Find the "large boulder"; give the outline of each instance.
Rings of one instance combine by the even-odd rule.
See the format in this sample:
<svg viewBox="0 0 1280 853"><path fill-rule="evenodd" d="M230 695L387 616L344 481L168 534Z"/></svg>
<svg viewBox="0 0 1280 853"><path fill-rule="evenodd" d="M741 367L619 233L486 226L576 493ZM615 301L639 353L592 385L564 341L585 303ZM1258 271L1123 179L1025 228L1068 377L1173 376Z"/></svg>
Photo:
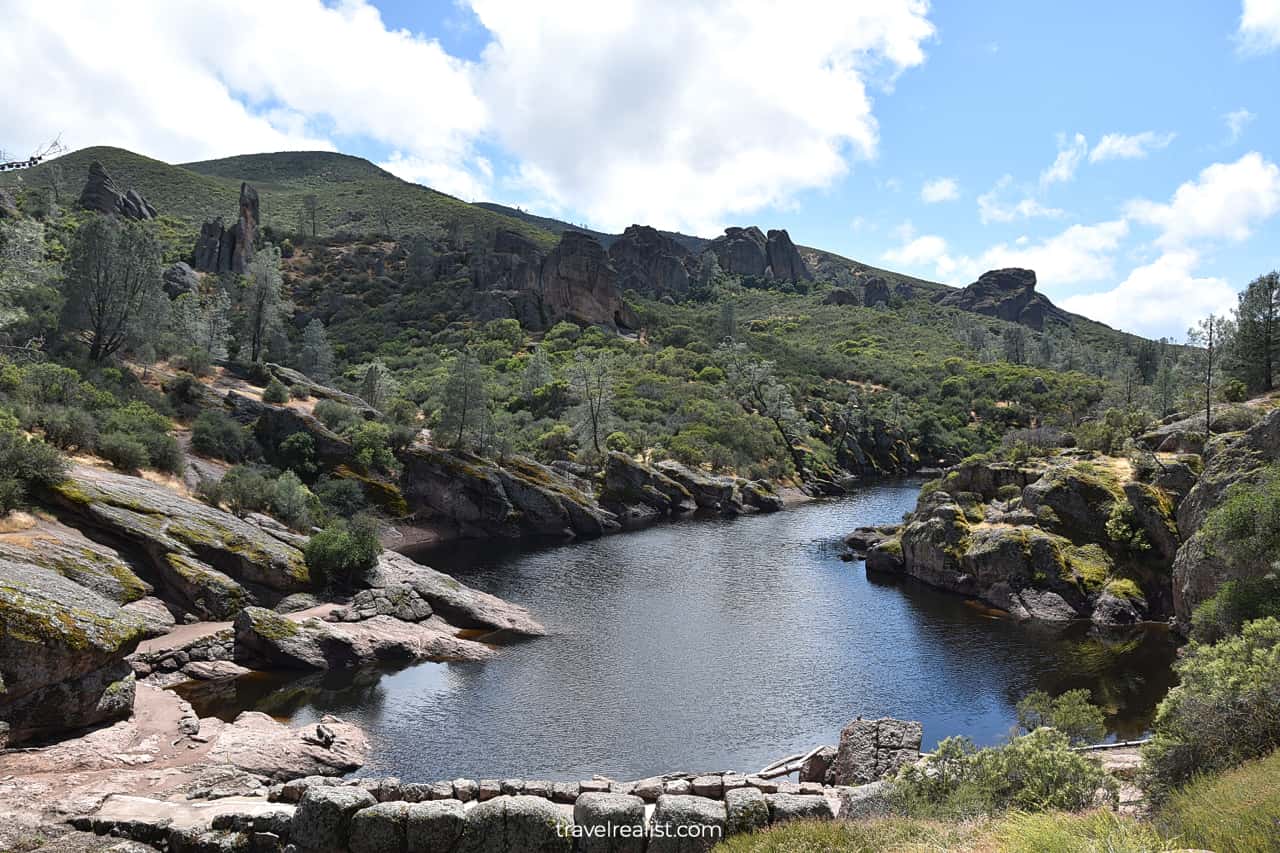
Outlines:
<svg viewBox="0 0 1280 853"><path fill-rule="evenodd" d="M309 853L344 853L348 851L354 819L359 812L376 804L372 795L359 786L316 786L307 789L293 816L290 835L293 842Z"/></svg>
<svg viewBox="0 0 1280 853"><path fill-rule="evenodd" d="M13 744L128 716L132 709L134 685L132 670L124 659L145 635L142 620L121 611L117 604L56 573L30 564L0 558L0 721L8 724L8 741Z"/></svg>
<svg viewBox="0 0 1280 853"><path fill-rule="evenodd" d="M48 499L77 525L133 547L163 586L164 596L209 619L229 618L249 603L273 604L286 595L311 589L311 580L300 549L272 531L143 479L85 466L73 466L66 481L49 489Z"/></svg>
<svg viewBox="0 0 1280 853"><path fill-rule="evenodd" d="M1036 292L1036 274L1031 269L1010 268L984 272L977 281L960 290L944 295L938 303L1024 325L1041 331L1047 322L1067 323L1069 318L1067 314L1042 295Z"/></svg>
<svg viewBox="0 0 1280 853"><path fill-rule="evenodd" d="M681 298L688 292L691 272L697 261L685 246L649 226L631 225L609 247L608 254L617 272L617 287L622 290L632 290L654 298L670 297Z"/></svg>
<svg viewBox="0 0 1280 853"><path fill-rule="evenodd" d="M645 847L645 803L640 797L626 794L597 792L580 794L574 804L572 822L583 830L575 850L579 853L642 853Z"/></svg>
<svg viewBox="0 0 1280 853"><path fill-rule="evenodd" d="M767 235L766 257L769 273L776 279L795 282L812 280L813 276L785 229L770 230Z"/></svg>
<svg viewBox="0 0 1280 853"><path fill-rule="evenodd" d="M200 284L199 276L193 268L185 262L177 262L166 268L162 276L163 288L170 299L175 299L180 296L198 291Z"/></svg>
<svg viewBox="0 0 1280 853"><path fill-rule="evenodd" d="M592 499L554 469L522 457L510 457L501 464L466 452L416 445L399 454L402 463L401 490L411 510L418 520L448 523L463 538L540 536L595 537L617 527L614 517L597 506Z"/></svg>
<svg viewBox="0 0 1280 853"><path fill-rule="evenodd" d="M651 822L652 827L662 827L662 834L652 834L647 848L650 853L702 853L708 851L723 839L727 824L727 812L725 803L720 800L688 795L664 794L658 798Z"/></svg>
<svg viewBox="0 0 1280 853"><path fill-rule="evenodd" d="M544 798L520 795L512 796L502 795L477 804L467 814L465 831L457 849L458 853L570 853L574 846L571 817L565 807L556 805Z"/></svg>
<svg viewBox="0 0 1280 853"><path fill-rule="evenodd" d="M828 772L827 783L834 785L863 785L884 779L895 774L900 767L913 763L919 759L923 730L919 722L883 718L872 720L858 719L850 722L842 730L836 756Z"/></svg>
<svg viewBox="0 0 1280 853"><path fill-rule="evenodd" d="M88 210L106 214L116 214L128 219L141 220L148 220L156 217L157 211L149 202L133 189L125 190L120 189L100 162L94 161L90 164L86 182L79 200L80 206Z"/></svg>
<svg viewBox="0 0 1280 853"><path fill-rule="evenodd" d="M408 851L453 851L466 829L466 814L463 803L455 798L410 804L406 821L406 845Z"/></svg>
<svg viewBox="0 0 1280 853"><path fill-rule="evenodd" d="M409 586L432 608L433 612L459 628L506 632L518 636L541 636L546 630L525 608L463 584L454 578L392 551L384 551L369 583L374 587Z"/></svg>
<svg viewBox="0 0 1280 853"><path fill-rule="evenodd" d="M768 239L757 226L744 227L728 227L722 236L715 238L707 245L707 249L715 254L721 268L726 274L750 277L763 277L769 267L768 258Z"/></svg>
<svg viewBox="0 0 1280 853"><path fill-rule="evenodd" d="M605 468L604 485L600 498L602 503L613 511L633 515L632 507L646 507L661 515L687 512L696 508L696 502L689 490L664 472L638 462L625 453L614 451L609 453Z"/></svg>
<svg viewBox="0 0 1280 853"><path fill-rule="evenodd" d="M742 505L735 479L728 477L716 477L688 467L673 460L664 460L653 466L657 471L681 485L692 497L698 508L735 514L741 511Z"/></svg>
<svg viewBox="0 0 1280 853"><path fill-rule="evenodd" d="M773 793L765 795L769 811L771 824L779 824L794 820L829 820L836 816L831 802L826 796L811 794Z"/></svg>
<svg viewBox="0 0 1280 853"><path fill-rule="evenodd" d="M80 531L54 520L36 519L30 527L0 534L0 558L31 565L56 573L119 605L140 601L153 592L153 586L140 577L133 566L114 550L87 537Z"/></svg>

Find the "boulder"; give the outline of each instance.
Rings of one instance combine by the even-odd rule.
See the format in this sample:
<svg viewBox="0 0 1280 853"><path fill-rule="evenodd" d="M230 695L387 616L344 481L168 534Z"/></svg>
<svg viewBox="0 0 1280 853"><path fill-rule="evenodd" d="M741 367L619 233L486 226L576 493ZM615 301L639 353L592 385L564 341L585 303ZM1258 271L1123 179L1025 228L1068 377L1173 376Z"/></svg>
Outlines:
<svg viewBox="0 0 1280 853"><path fill-rule="evenodd" d="M764 794L756 787L748 786L727 791L724 798L727 816L726 831L728 835L733 835L754 832L768 825L770 818L769 806Z"/></svg>
<svg viewBox="0 0 1280 853"><path fill-rule="evenodd" d="M784 508L785 502L772 485L765 481L738 481L738 488L739 498L744 505L760 512L776 512Z"/></svg>
<svg viewBox="0 0 1280 853"><path fill-rule="evenodd" d="M114 602L51 571L8 559L0 559L0 720L8 724L8 743L15 744L125 717L132 711L134 675L124 658L134 650L145 634L141 620L123 612Z"/></svg>
<svg viewBox="0 0 1280 853"><path fill-rule="evenodd" d="M345 853L349 848L352 827L356 816L360 811L375 806L374 798L364 789L354 786L314 787L307 789L297 807L291 824L291 840L308 853Z"/></svg>
<svg viewBox="0 0 1280 853"><path fill-rule="evenodd" d="M653 466L657 471L681 485L691 496L698 508L733 514L741 511L741 499L738 494L736 481L729 477L716 477L688 467L673 460L664 460Z"/></svg>
<svg viewBox="0 0 1280 853"><path fill-rule="evenodd" d="M765 794L771 824L779 824L794 820L810 820L833 819L835 815L831 802L826 796L783 793Z"/></svg>
<svg viewBox="0 0 1280 853"><path fill-rule="evenodd" d="M440 800L412 804L408 807L406 823L406 849L415 853L419 851L451 851L455 849L466 827L466 813L460 800Z"/></svg>
<svg viewBox="0 0 1280 853"><path fill-rule="evenodd" d="M53 520L39 518L29 527L9 533L0 533L0 558L31 565L53 572L122 606L143 599L154 591L152 586L137 575L133 566L112 549L91 540L78 530Z"/></svg>
<svg viewBox="0 0 1280 853"><path fill-rule="evenodd" d="M609 246L608 253L617 274L617 287L624 291L629 289L653 298L671 297L681 298L688 292L691 272L695 270L696 260L685 246L649 226L631 225Z"/></svg>
<svg viewBox="0 0 1280 853"><path fill-rule="evenodd" d="M573 823L582 830L575 850L579 853L642 853L645 847L645 803L640 797L630 795L610 793L587 793L578 797L573 807Z"/></svg>
<svg viewBox="0 0 1280 853"><path fill-rule="evenodd" d="M880 781L857 786L839 788L839 806L838 817L842 820L854 820L890 814L893 810L893 784L888 781Z"/></svg>
<svg viewBox="0 0 1280 853"><path fill-rule="evenodd" d="M432 615L430 604L410 585L405 582L384 587L361 590L354 595L351 603L342 616L342 621L360 621L378 616L387 616L401 621L414 622L423 621Z"/></svg>
<svg viewBox="0 0 1280 853"><path fill-rule="evenodd" d="M356 812L351 821L349 847L351 853L401 853L407 849L407 829L410 804L403 802L381 802Z"/></svg>
<svg viewBox="0 0 1280 853"><path fill-rule="evenodd" d="M521 636L539 636L545 633L544 627L524 608L470 587L447 575L416 562L396 552L384 551L369 583L375 587L382 586L407 585L429 604L435 614L444 618L451 624L463 628L502 631Z"/></svg>
<svg viewBox="0 0 1280 853"><path fill-rule="evenodd" d="M177 262L166 268L162 276L163 288L170 299L175 299L181 295L198 292L200 284L199 276L191 266L185 262Z"/></svg>
<svg viewBox="0 0 1280 853"><path fill-rule="evenodd" d="M766 258L768 268L773 278L795 282L813 280L813 276L785 229L769 230L767 235Z"/></svg>
<svg viewBox="0 0 1280 853"><path fill-rule="evenodd" d="M923 731L920 722L881 718L872 720L857 719L847 724L841 731L839 747L828 773L826 783L834 785L862 785L882 780L896 773L898 769L919 759Z"/></svg>
<svg viewBox="0 0 1280 853"><path fill-rule="evenodd" d="M637 505L649 507L660 514L674 514L691 511L696 507L695 499L688 489L664 473L636 461L626 454L612 450L605 464L604 487L601 493L601 502L615 511L624 511L626 507Z"/></svg>
<svg viewBox="0 0 1280 853"><path fill-rule="evenodd" d="M527 796L500 796L477 804L467 814L463 836L457 849L458 853L569 853L573 850L572 820L563 806L558 806L543 798Z"/></svg>
<svg viewBox="0 0 1280 853"><path fill-rule="evenodd" d="M255 776L280 781L310 777L339 776L362 767L369 751L368 741L359 727L330 715L322 716L319 722L288 727L264 713L247 711L237 716L233 723L227 724L215 718L200 720L199 735L212 744L208 756L210 762L228 765ZM315 785L302 787L303 793ZM332 780L324 780L325 784L333 784Z"/></svg>
<svg viewBox="0 0 1280 853"><path fill-rule="evenodd" d="M840 287L841 288L834 288L826 294L823 299L823 305L836 305L841 306L856 305L860 303L856 293L852 289Z"/></svg>
<svg viewBox="0 0 1280 853"><path fill-rule="evenodd" d="M1069 316L1044 296L1036 292L1036 273L1029 269L1009 268L984 272L978 280L962 289L945 295L939 300L939 304L977 313L1024 325L1039 331L1044 329L1046 322L1068 323Z"/></svg>
<svg viewBox="0 0 1280 853"><path fill-rule="evenodd" d="M149 202L133 189L123 190L119 188L100 162L94 160L89 167L87 179L79 200L79 205L85 209L105 214L113 214L135 220L148 220L156 217L157 211Z"/></svg>
<svg viewBox="0 0 1280 853"><path fill-rule="evenodd" d="M724 801L695 796L664 794L658 800L652 817L651 828L662 827L662 834L655 833L650 837L647 850L651 853L702 853L708 851L724 838L727 824L727 811Z"/></svg>

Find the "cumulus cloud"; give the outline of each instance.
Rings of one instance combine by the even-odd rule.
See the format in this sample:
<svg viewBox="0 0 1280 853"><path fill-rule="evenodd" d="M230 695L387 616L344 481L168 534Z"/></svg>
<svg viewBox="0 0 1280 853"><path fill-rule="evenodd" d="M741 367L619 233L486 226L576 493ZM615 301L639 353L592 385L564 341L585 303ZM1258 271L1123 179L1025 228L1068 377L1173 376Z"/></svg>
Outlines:
<svg viewBox="0 0 1280 853"><path fill-rule="evenodd" d="M926 203L932 204L959 199L959 189L957 181L951 178L942 177L931 180L925 181L921 189L921 199Z"/></svg>
<svg viewBox="0 0 1280 853"><path fill-rule="evenodd" d="M1029 194L1023 194L1022 198L1015 201L1008 198L1010 189L1014 189L1014 180L1012 175L1006 174L1001 177L989 191L978 196L979 218L982 224L1011 222L1020 219L1027 219L1039 217L1058 217L1064 215L1064 211L1045 205Z"/></svg>
<svg viewBox="0 0 1280 853"><path fill-rule="evenodd" d="M619 2L604 8L584 0L554 14L521 0L473 0L474 11L494 39L484 52L479 84L501 144L521 161L521 184L550 201L573 206L599 227L618 228L635 221L706 231L717 229L727 217L789 200L797 191L826 185L847 172L849 158L874 156L879 138L868 85L924 62L922 44L934 34L923 0L876 3L815 3L799 5L782 14L766 0L732 4L670 0Z"/></svg>
<svg viewBox="0 0 1280 853"><path fill-rule="evenodd" d="M1225 279L1209 276L1196 277L1195 270L1201 259L1194 250L1176 249L1162 253L1154 262L1136 268L1117 286L1109 290L1071 296L1061 302L1064 308L1099 320L1110 325L1150 336L1179 334L1210 313L1223 314L1230 310L1236 302L1234 289Z"/></svg>
<svg viewBox="0 0 1280 853"><path fill-rule="evenodd" d="M0 53L0 77L34 84L0 88L0 113L5 114L10 146L31 147L59 132L68 146L117 145L170 161L185 161L252 152L294 149L332 149L342 136L373 138L396 151L395 164L430 163L447 191L476 185L470 142L487 122L486 108L473 91L466 65L447 54L437 42L387 28L375 8L359 0L327 6L318 0L228 0L213 4L66 2L54 16L48 2L15 0L5 5L6 49Z"/></svg>
<svg viewBox="0 0 1280 853"><path fill-rule="evenodd" d="M1233 143L1239 140L1248 124L1257 116L1244 107L1224 114L1223 119L1227 126L1229 134L1229 142Z"/></svg>
<svg viewBox="0 0 1280 853"><path fill-rule="evenodd" d="M1066 183L1074 179L1075 173L1088 151L1087 141L1083 134L1077 133L1071 137L1060 135L1058 141L1058 153L1053 163L1041 173L1040 183L1043 188L1055 183Z"/></svg>
<svg viewBox="0 0 1280 853"><path fill-rule="evenodd" d="M1247 53L1261 53L1280 48L1280 0L1244 0L1239 29L1241 49Z"/></svg>
<svg viewBox="0 0 1280 853"><path fill-rule="evenodd" d="M1159 228L1157 244L1164 248L1179 247L1198 240L1215 239L1239 242L1248 238L1256 224L1280 211L1280 168L1256 152L1251 152L1232 163L1215 163L1202 170L1197 179L1182 183L1167 204L1138 199L1127 205L1127 216L1138 222Z"/></svg>
<svg viewBox="0 0 1280 853"><path fill-rule="evenodd" d="M1173 141L1176 135L1172 132L1160 133L1153 131L1147 131L1131 135L1115 133L1104 135L1089 153L1089 162L1094 163L1117 159L1143 159L1153 151L1165 148Z"/></svg>

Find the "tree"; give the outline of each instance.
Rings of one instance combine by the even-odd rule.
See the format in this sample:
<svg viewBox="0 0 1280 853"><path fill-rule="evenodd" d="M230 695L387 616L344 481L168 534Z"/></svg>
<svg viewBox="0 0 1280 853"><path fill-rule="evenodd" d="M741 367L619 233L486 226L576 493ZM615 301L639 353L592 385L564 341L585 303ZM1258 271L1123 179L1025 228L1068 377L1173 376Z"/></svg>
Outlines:
<svg viewBox="0 0 1280 853"><path fill-rule="evenodd" d="M484 431L489 407L489 395L484 368L470 350L463 350L456 355L450 363L447 378L442 390L443 396L439 420L441 432L458 448L465 447L469 439Z"/></svg>
<svg viewBox="0 0 1280 853"><path fill-rule="evenodd" d="M0 334L11 329L26 319L26 312L22 306L26 294L35 288L45 286L51 280L51 270L45 260L46 252L45 230L43 225L33 220L19 219L15 221L0 221Z"/></svg>
<svg viewBox="0 0 1280 853"><path fill-rule="evenodd" d="M1214 382L1214 373L1220 340L1220 321L1213 313L1188 331L1188 343L1199 347L1198 383L1203 392L1205 420L1205 453L1208 453Z"/></svg>
<svg viewBox="0 0 1280 853"><path fill-rule="evenodd" d="M589 353L579 349L569 370L569 379L579 403L574 412L579 434L584 441L588 441L597 456L603 456L603 448L611 420L616 368L611 354L604 352Z"/></svg>
<svg viewBox="0 0 1280 853"><path fill-rule="evenodd" d="M221 287L207 292L181 294L171 303L169 328L175 340L197 350L210 360L224 359L227 355L227 341L229 336L231 299Z"/></svg>
<svg viewBox="0 0 1280 853"><path fill-rule="evenodd" d="M244 314L241 347L248 346L251 363L260 361L272 337L282 329L288 306L283 297L280 266L281 256L278 247L268 245L256 252L247 271L247 284L242 295Z"/></svg>
<svg viewBox="0 0 1280 853"><path fill-rule="evenodd" d="M737 336L737 328L736 309L734 303L726 301L721 306L716 328L716 340L720 342L727 340L735 340Z"/></svg>
<svg viewBox="0 0 1280 853"><path fill-rule="evenodd" d="M1280 274L1274 271L1255 279L1239 295L1235 315L1235 331L1232 342L1233 355L1241 378L1250 391L1269 391L1273 389L1275 368L1280 356Z"/></svg>
<svg viewBox="0 0 1280 853"><path fill-rule="evenodd" d="M334 356L324 323L318 319L312 319L304 329L301 352L299 358L299 367L303 373L317 382L324 383L331 381L334 365Z"/></svg>
<svg viewBox="0 0 1280 853"><path fill-rule="evenodd" d="M521 380L521 394L526 402L532 401L536 392L553 381L554 377L546 350L539 345L533 352L526 363Z"/></svg>
<svg viewBox="0 0 1280 853"><path fill-rule="evenodd" d="M309 225L310 233L313 238L317 236L317 227L318 209L319 205L318 198L315 194L308 194L303 197L302 202L303 222Z"/></svg>
<svg viewBox="0 0 1280 853"><path fill-rule="evenodd" d="M64 320L89 345L89 357L92 362L100 363L128 345L134 345L156 333L160 311L168 304L161 285L159 244L151 233L139 224L108 216L94 216L81 225L73 238L68 259L64 286L67 302Z"/></svg>
<svg viewBox="0 0 1280 853"><path fill-rule="evenodd" d="M1005 360L1015 364L1022 364L1026 361L1030 335L1026 328L1017 324L1013 324L1005 328L1002 334L1002 343Z"/></svg>
<svg viewBox="0 0 1280 853"><path fill-rule="evenodd" d="M396 392L397 386L393 376L383 362L376 360L365 366L362 375L360 396L372 407L380 411L385 409Z"/></svg>
<svg viewBox="0 0 1280 853"><path fill-rule="evenodd" d="M1165 358L1161 363L1156 373L1152 386L1152 406L1161 419L1175 410L1181 385L1178 374L1169 358Z"/></svg>
<svg viewBox="0 0 1280 853"><path fill-rule="evenodd" d="M744 344L725 343L719 350L726 375L740 403L747 411L756 413L772 423L797 472L803 477L806 472L800 446L808 434L808 426L794 405L790 388L776 376L774 365L771 361L753 358Z"/></svg>

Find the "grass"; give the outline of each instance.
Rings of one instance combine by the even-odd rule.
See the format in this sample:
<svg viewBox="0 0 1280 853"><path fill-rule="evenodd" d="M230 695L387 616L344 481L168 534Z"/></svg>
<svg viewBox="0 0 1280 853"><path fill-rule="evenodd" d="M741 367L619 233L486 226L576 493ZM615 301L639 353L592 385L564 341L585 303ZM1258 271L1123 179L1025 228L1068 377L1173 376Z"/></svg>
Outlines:
<svg viewBox="0 0 1280 853"><path fill-rule="evenodd" d="M1262 853L1280 848L1280 750L1269 755L1218 775L1195 780L1173 795L1157 816L1157 823L1166 835L1175 839L1181 847L1210 849L1222 853Z"/></svg>
<svg viewBox="0 0 1280 853"><path fill-rule="evenodd" d="M43 188L54 168L61 170L65 195L75 199L81 191L90 162L99 160L121 189L135 188L164 215L183 221L193 240L202 222L221 216L229 224L237 216L240 182L249 181L259 192L262 224L288 235L298 230L305 196L314 194L318 200L317 235L323 237L339 233L367 236L389 232L397 235L419 231L432 224L442 228L456 222L466 237L503 228L518 231L546 247L555 243L555 236L531 223L499 214L420 185L406 182L360 158L328 152L288 152L248 155L174 166L119 148L101 146L79 150L32 168L0 175L0 188Z"/></svg>

